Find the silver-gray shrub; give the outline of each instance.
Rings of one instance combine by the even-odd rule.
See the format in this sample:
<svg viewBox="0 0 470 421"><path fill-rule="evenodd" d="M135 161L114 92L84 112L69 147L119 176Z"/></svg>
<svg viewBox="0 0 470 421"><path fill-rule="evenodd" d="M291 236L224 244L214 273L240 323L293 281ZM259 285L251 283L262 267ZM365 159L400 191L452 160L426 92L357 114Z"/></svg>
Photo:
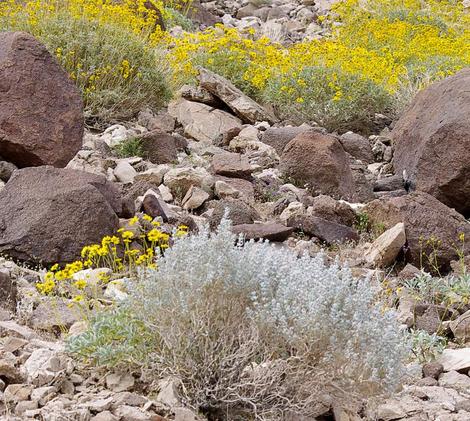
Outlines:
<svg viewBox="0 0 470 421"><path fill-rule="evenodd" d="M237 241L231 233L229 221L223 221L216 234L205 232L178 240L160 261L158 269L135 284L129 300L118 308L98 316L87 332L71 340L68 348L77 355L100 364L116 365L123 362L136 364L154 380L168 376L176 376L181 380L184 403L208 411L249 411L260 419L277 419L288 410L312 417L323 412L330 403L350 403L365 397L393 391L401 382L408 349L393 313L382 308L368 279L354 279L348 269L324 263L324 256L298 258L290 250L267 243Z"/></svg>

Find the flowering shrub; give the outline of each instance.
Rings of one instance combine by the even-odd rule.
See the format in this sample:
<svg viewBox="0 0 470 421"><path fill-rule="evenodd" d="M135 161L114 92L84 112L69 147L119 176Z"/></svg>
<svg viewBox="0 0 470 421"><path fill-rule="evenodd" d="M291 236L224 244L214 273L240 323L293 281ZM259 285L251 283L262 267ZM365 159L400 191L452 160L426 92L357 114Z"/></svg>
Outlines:
<svg viewBox="0 0 470 421"><path fill-rule="evenodd" d="M374 107L376 112L393 113L392 104L400 108L420 89L435 80L449 75L470 64L470 14L465 13L462 2L429 0L349 0L336 3L332 13L335 20L342 24L331 29L331 36L321 40L309 40L287 47L271 42L266 38L255 39L253 32L242 34L233 29L211 28L202 33L188 35L176 41L170 59L178 77L195 75L195 65L203 65L228 78L247 93L275 106L280 99L282 108L287 104L294 117L317 119L330 130L344 130L349 123L366 131L370 126L370 108ZM369 103L365 113L357 115L357 108ZM325 26L333 18L324 16L320 19Z"/></svg>
<svg viewBox="0 0 470 421"><path fill-rule="evenodd" d="M62 268L57 264L53 265L45 274L42 280L36 284L37 290L43 294L71 298L78 303L88 298L84 292L89 286L90 272L81 272L90 269L96 269L98 281L90 279L93 283L93 292L106 285L110 280L124 277L135 276L140 269L156 269L156 252L162 253L169 247L170 235L161 231L159 227L159 222L144 214L140 219L137 215L128 221L128 229L121 228L115 235L103 237L101 243L84 246L81 252L81 259L66 265ZM175 233L177 237L185 235L188 227L180 226Z"/></svg>
<svg viewBox="0 0 470 421"><path fill-rule="evenodd" d="M382 310L368 279L354 279L349 271L336 265L326 266L322 256L297 258L291 251L275 248L267 243L236 243L229 224L225 219L215 234L204 232L177 240L159 262L159 267L134 285L130 298L119 306L99 314L91 323L87 332L71 338L68 344L69 351L87 361L111 366L133 363L155 380L167 376L175 376L181 380L184 403L206 411L246 411L258 418L281 419L281 414L290 411L314 418L322 403L322 398L327 395L339 402L394 390L401 380L404 371L402 363L408 352L392 312Z"/></svg>
<svg viewBox="0 0 470 421"><path fill-rule="evenodd" d="M144 0L123 0L119 2L113 2L102 0L66 0L59 2L48 0L32 0L24 2L13 0L0 1L0 27L5 30L24 30L38 38L58 60L83 93L85 108L85 115L89 122L114 120L131 117L144 107L159 108L169 99L170 93L167 81L168 71L163 52L159 49L152 47L165 36L157 24L158 18L155 12L144 7Z"/></svg>

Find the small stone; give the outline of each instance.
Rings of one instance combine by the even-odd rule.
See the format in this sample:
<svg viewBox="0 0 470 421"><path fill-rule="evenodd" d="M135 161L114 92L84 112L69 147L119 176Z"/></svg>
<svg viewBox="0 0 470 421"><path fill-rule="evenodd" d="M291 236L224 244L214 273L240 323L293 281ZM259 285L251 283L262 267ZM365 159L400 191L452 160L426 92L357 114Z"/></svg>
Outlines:
<svg viewBox="0 0 470 421"><path fill-rule="evenodd" d="M15 367L13 362L8 361L5 359L0 359L0 376L8 381L8 383L20 383L23 379L21 374L19 370Z"/></svg>
<svg viewBox="0 0 470 421"><path fill-rule="evenodd" d="M236 189L225 181L216 181L215 184L214 189L216 196L222 199L227 198L238 198L240 195L240 191Z"/></svg>
<svg viewBox="0 0 470 421"><path fill-rule="evenodd" d="M111 397L103 399L97 399L87 403L87 405L88 409L94 412L102 412L107 410L110 409L111 405L113 402L113 398L111 395Z"/></svg>
<svg viewBox="0 0 470 421"><path fill-rule="evenodd" d="M168 222L168 216L164 209L164 204L160 200L155 194L146 194L143 200L142 207L145 213L153 218L160 217L162 218L163 222Z"/></svg>
<svg viewBox="0 0 470 421"><path fill-rule="evenodd" d="M38 386L42 386L50 382L56 378L60 372L65 369L65 360L55 352L45 348L40 348L35 350L24 364L22 368L30 383Z"/></svg>
<svg viewBox="0 0 470 421"><path fill-rule="evenodd" d="M107 388L114 392L121 392L129 390L133 387L135 382L134 377L130 374L125 372L121 373L115 372L117 373L111 373L106 376L106 384Z"/></svg>
<svg viewBox="0 0 470 421"><path fill-rule="evenodd" d="M427 363L423 365L422 370L424 378L425 377L430 377L436 379L438 379L440 375L444 372L444 368L442 364L438 362L430 362L432 363Z"/></svg>
<svg viewBox="0 0 470 421"><path fill-rule="evenodd" d="M5 402L11 402L15 403L28 400L34 387L32 385L22 384L11 384L6 387L4 394L4 398Z"/></svg>
<svg viewBox="0 0 470 421"><path fill-rule="evenodd" d="M136 175L137 175L137 171L126 161L119 161L115 169L114 170L114 174L118 180L119 181L125 184L129 184L133 183Z"/></svg>
<svg viewBox="0 0 470 421"><path fill-rule="evenodd" d="M36 401L21 401L20 403L19 401L15 408L15 414L20 416L24 414L25 412L30 410L34 410L38 408L38 402Z"/></svg>
<svg viewBox="0 0 470 421"><path fill-rule="evenodd" d="M179 387L181 382L178 378L169 377L160 381L158 385L159 387L159 392L157 396L156 400L161 403L168 406L170 408L181 406L181 400L179 396Z"/></svg>
<svg viewBox="0 0 470 421"><path fill-rule="evenodd" d="M112 414L112 413L108 411L104 411L94 416L89 420L91 421L119 421L119 418Z"/></svg>
<svg viewBox="0 0 470 421"><path fill-rule="evenodd" d="M3 346L3 350L6 352L10 352L12 353L17 351L22 348L29 343L25 340L20 338L14 337L8 337L4 343Z"/></svg>
<svg viewBox="0 0 470 421"><path fill-rule="evenodd" d="M200 207L210 198L209 194L200 188L193 186L187 191L185 196L182 201L183 208L187 210L194 210Z"/></svg>
<svg viewBox="0 0 470 421"><path fill-rule="evenodd" d="M57 392L57 388L54 386L43 386L45 387L40 387L33 390L31 394L31 400L38 402L40 406L44 406L45 405L52 399L56 396Z"/></svg>
<svg viewBox="0 0 470 421"><path fill-rule="evenodd" d="M240 178L250 178L252 173L253 169L249 162L247 157L237 153L226 152L214 155L212 159L212 167L215 173L216 174L229 177Z"/></svg>
<svg viewBox="0 0 470 421"><path fill-rule="evenodd" d="M445 349L438 360L443 366L445 371L450 371L454 370L457 371L466 370L470 369L470 348L461 348L459 349Z"/></svg>
<svg viewBox="0 0 470 421"><path fill-rule="evenodd" d="M121 421L151 421L151 415L135 407L131 406L124 405L117 408L115 413L119 417Z"/></svg>
<svg viewBox="0 0 470 421"><path fill-rule="evenodd" d="M461 374L456 371L451 371L442 374L439 378L439 385L442 387L447 387L452 388L463 391L467 391L470 390L470 377L466 375Z"/></svg>
<svg viewBox="0 0 470 421"><path fill-rule="evenodd" d="M73 382L69 380L64 380L61 385L60 387L60 391L62 394L69 395L73 395L75 391L75 387Z"/></svg>

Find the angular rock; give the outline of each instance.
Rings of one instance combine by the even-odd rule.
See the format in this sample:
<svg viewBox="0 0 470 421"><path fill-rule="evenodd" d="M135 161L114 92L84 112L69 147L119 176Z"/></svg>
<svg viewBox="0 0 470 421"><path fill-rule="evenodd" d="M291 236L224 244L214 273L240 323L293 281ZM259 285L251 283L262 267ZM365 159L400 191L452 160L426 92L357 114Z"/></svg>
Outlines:
<svg viewBox="0 0 470 421"><path fill-rule="evenodd" d="M266 144L273 147L279 155L281 155L286 145L293 139L298 135L307 131L312 130L312 128L308 126L300 126L298 127L273 127L268 129L264 132L262 136L261 141Z"/></svg>
<svg viewBox="0 0 470 421"><path fill-rule="evenodd" d="M207 105L181 99L169 104L169 113L179 121L183 126L186 135L198 141L213 143L221 136L234 129L243 127L240 119L224 111L213 108Z"/></svg>
<svg viewBox="0 0 470 421"><path fill-rule="evenodd" d="M44 167L28 168L17 171L0 193L0 251L20 260L48 263L67 263L80 257L81 248L85 245L99 242L103 236L112 234L118 227L118 216L122 210L122 204L119 193L115 187L103 177L79 171Z"/></svg>
<svg viewBox="0 0 470 421"><path fill-rule="evenodd" d="M221 181L225 183L233 189L240 192L240 194L238 198L248 203L253 203L255 200L255 189L253 185L250 181L244 179L227 177L221 176L214 176L216 182Z"/></svg>
<svg viewBox="0 0 470 421"><path fill-rule="evenodd" d="M398 223L393 227L386 231L381 235L365 250L364 257L365 262L373 267L387 267L393 263L406 242L405 228L403 223Z"/></svg>
<svg viewBox="0 0 470 421"><path fill-rule="evenodd" d="M75 309L69 307L69 303L67 300L56 297L43 299L36 308L32 312L29 319L29 325L34 329L57 333L61 329L70 327L79 319L79 312Z"/></svg>
<svg viewBox="0 0 470 421"><path fill-rule="evenodd" d="M214 189L215 195L219 198L223 199L228 198L238 198L241 194L239 190L236 189L225 181L216 181L214 187Z"/></svg>
<svg viewBox="0 0 470 421"><path fill-rule="evenodd" d="M106 383L106 387L110 390L114 392L122 392L127 391L133 388L135 381L134 377L130 373L122 372L115 372L107 374L105 379Z"/></svg>
<svg viewBox="0 0 470 421"><path fill-rule="evenodd" d="M80 93L72 81L54 58L50 55L45 46L40 43L32 36L24 32L0 32L0 155L19 167L50 165L57 167L65 167L81 147L84 127L83 106Z"/></svg>
<svg viewBox="0 0 470 421"><path fill-rule="evenodd" d="M9 309L14 310L16 309L17 299L17 288L16 281L13 281L9 275L0 271L0 302L2 306Z"/></svg>
<svg viewBox="0 0 470 421"><path fill-rule="evenodd" d="M271 114L260 105L250 98L237 88L229 81L223 77L201 67L199 69L199 82L201 87L206 89L214 95L219 98L236 114L243 120L248 123L253 123L264 121L271 123L276 122L276 117Z"/></svg>
<svg viewBox="0 0 470 421"><path fill-rule="evenodd" d="M248 224L234 225L232 228L232 232L237 235L242 234L246 240L257 240L261 239L268 240L274 242L281 242L285 241L294 230L292 227L287 227L283 225L271 222L269 223L262 223Z"/></svg>
<svg viewBox="0 0 470 421"><path fill-rule="evenodd" d="M438 382L441 387L445 387L452 388L457 390L466 391L470 390L470 377L466 375L458 373L457 371L450 371L442 374L439 378Z"/></svg>
<svg viewBox="0 0 470 421"><path fill-rule="evenodd" d="M54 351L44 348L40 348L33 351L31 355L22 367L25 377L27 377L29 383L39 387L48 384L58 376L66 367L65 357Z"/></svg>
<svg viewBox="0 0 470 421"><path fill-rule="evenodd" d="M164 177L164 184L171 190L172 194L178 197L183 198L191 186L199 187L207 192L211 192L214 184L214 178L203 168L173 168L166 173Z"/></svg>
<svg viewBox="0 0 470 421"><path fill-rule="evenodd" d="M285 148L281 157L280 168L284 175L291 178L296 182L306 186L314 194L324 194L339 198L352 199L354 198L355 187L351 170L349 166L349 159L347 155L339 142L335 137L310 131L296 136Z"/></svg>
<svg viewBox="0 0 470 421"><path fill-rule="evenodd" d="M375 200L369 203L363 210L369 217L370 222L374 225L382 224L386 230L402 221L405 225L407 244L407 260L419 268L423 260L423 253L429 254L433 253L433 245L425 243L434 239L441 241L436 256L437 265L443 270L447 270L451 261L457 258L456 244L459 240L459 234L464 233L466 238L470 238L470 224L460 214L444 205L432 196L422 192L415 192L408 195L386 199ZM436 268L432 268L426 259L424 259L425 269L436 270Z"/></svg>
<svg viewBox="0 0 470 421"><path fill-rule="evenodd" d="M295 215L288 220L288 226L300 230L306 234L315 237L328 244L339 244L348 241L352 241L356 242L359 241L359 236L355 230L349 227L314 216L309 216Z"/></svg>
<svg viewBox="0 0 470 421"><path fill-rule="evenodd" d="M470 310L459 316L456 320L451 321L450 328L455 338L464 342L470 341Z"/></svg>
<svg viewBox="0 0 470 421"><path fill-rule="evenodd" d="M438 379L440 375L444 371L444 367L440 363L436 362L430 362L432 363L428 363L424 364L422 369L424 377L428 377L436 379Z"/></svg>
<svg viewBox="0 0 470 421"><path fill-rule="evenodd" d="M412 188L432 195L445 204L455 209L466 216L470 216L470 139L470 121L468 117L470 110L470 69L465 69L452 76L433 84L418 94L408 109L396 124L392 132L392 136L395 150L394 155L394 168L400 176L406 170L406 177Z"/></svg>
<svg viewBox="0 0 470 421"><path fill-rule="evenodd" d="M445 349L437 361L443 365L444 371L457 371L466 370L470 369L470 348L466 348L454 349Z"/></svg>
<svg viewBox="0 0 470 421"><path fill-rule="evenodd" d="M237 153L225 152L219 154L215 154L212 159L212 165L213 171L217 174L222 176L246 179L250 179L253 168L250 164L246 155L242 155Z"/></svg>
<svg viewBox="0 0 470 421"><path fill-rule="evenodd" d="M200 207L210 198L209 194L200 188L193 186L187 191L185 196L182 201L183 208L187 210L194 210Z"/></svg>

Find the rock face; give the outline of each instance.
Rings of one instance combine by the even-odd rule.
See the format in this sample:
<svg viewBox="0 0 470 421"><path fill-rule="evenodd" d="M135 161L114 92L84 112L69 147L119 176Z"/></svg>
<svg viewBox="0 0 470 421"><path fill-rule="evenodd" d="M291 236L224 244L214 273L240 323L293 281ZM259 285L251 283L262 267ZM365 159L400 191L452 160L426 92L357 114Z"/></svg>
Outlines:
<svg viewBox="0 0 470 421"><path fill-rule="evenodd" d="M266 121L272 123L276 121L275 117L269 113L260 105L250 98L237 88L229 81L223 77L203 68L199 68L199 78L200 86L219 98L236 114L244 121L250 123L255 123L258 121Z"/></svg>
<svg viewBox="0 0 470 421"><path fill-rule="evenodd" d="M169 104L169 113L179 121L183 126L186 135L198 141L203 141L211 143L216 141L219 137L234 129L242 127L241 120L234 116L224 111L213 108L205 104L193 102L182 99Z"/></svg>
<svg viewBox="0 0 470 421"><path fill-rule="evenodd" d="M19 167L50 165L63 168L81 148L84 127L83 118L83 105L79 91L44 46L27 33L19 32L2 32L0 36L0 155Z"/></svg>
<svg viewBox="0 0 470 421"><path fill-rule="evenodd" d="M407 111L397 123L392 133L395 148L394 159L395 170L400 175L405 170L412 188L429 193L444 203L469 217L470 215L470 117L470 69L466 69L449 78L434 84L418 94Z"/></svg>
<svg viewBox="0 0 470 421"><path fill-rule="evenodd" d="M121 212L121 202L117 189L103 177L79 171L54 168L46 166L35 168L28 168L16 171L0 194L0 252L5 253L17 259L25 261L49 263L64 263L72 261L79 257L81 248L87 244L99 242L104 235L112 234L118 227L118 218L116 214Z"/></svg>
<svg viewBox="0 0 470 421"><path fill-rule="evenodd" d="M354 196L355 187L351 170L349 166L349 159L338 140L332 136L310 131L297 136L287 144L281 157L280 169L287 176L292 178L295 182L307 185L309 189L313 193L319 193L349 199L351 200Z"/></svg>
<svg viewBox="0 0 470 421"><path fill-rule="evenodd" d="M428 270L437 269L430 266L427 257L433 253L433 249L437 247L436 263L441 269L448 269L449 263L457 258L457 251L456 244L458 244L460 234L464 233L467 238L470 234L470 224L460 214L444 205L431 195L421 192L417 192L404 196L378 200L369 203L364 210L373 225L382 224L388 229L401 222L405 224L406 237L407 259L416 266L420 267L422 262ZM433 239L441 241L440 245L435 247L430 243Z"/></svg>

